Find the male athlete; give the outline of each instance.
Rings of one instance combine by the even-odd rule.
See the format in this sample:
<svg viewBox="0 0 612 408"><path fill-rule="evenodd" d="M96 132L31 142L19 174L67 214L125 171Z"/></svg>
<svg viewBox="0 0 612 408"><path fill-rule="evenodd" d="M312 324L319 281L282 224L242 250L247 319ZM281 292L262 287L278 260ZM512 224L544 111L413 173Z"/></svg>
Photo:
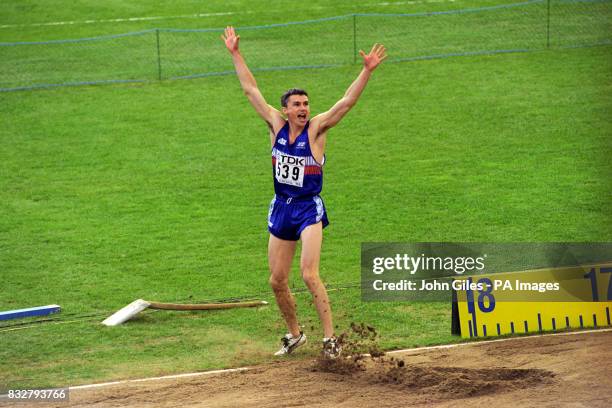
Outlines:
<svg viewBox="0 0 612 408"><path fill-rule="evenodd" d="M267 103L258 88L255 80L239 51L239 37L230 25L221 37L230 53L242 88L252 106L268 126L272 151L272 159L275 195L270 205L268 219L269 238L268 256L271 275L269 281L275 295L276 301L290 332L281 339L282 345L276 356L288 354L306 342L306 337L299 327L296 314L296 306L288 285L288 279L297 241L302 239L302 248L300 266L302 277L312 295L323 329L323 356L334 359L340 355L341 349L334 334L331 310L326 289L319 276L319 266L322 238L322 229L329 224L323 202L319 195L322 189L322 170L324 163L327 132L341 120L356 103L374 70L386 57L384 45L375 44L369 54L359 51L365 65L359 75L339 101L329 110L310 119L310 107L307 93L300 89L290 89L281 97L282 113Z"/></svg>

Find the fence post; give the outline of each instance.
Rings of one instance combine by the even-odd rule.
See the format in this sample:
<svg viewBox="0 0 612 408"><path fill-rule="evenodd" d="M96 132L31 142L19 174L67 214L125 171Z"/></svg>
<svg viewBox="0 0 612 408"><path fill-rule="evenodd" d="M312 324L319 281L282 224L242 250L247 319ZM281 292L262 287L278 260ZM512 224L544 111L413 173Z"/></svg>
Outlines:
<svg viewBox="0 0 612 408"><path fill-rule="evenodd" d="M161 81L162 79L161 56L160 58L160 38L159 29L156 29L157 50L158 73L158 80Z"/></svg>
<svg viewBox="0 0 612 408"><path fill-rule="evenodd" d="M353 14L353 64L355 64L357 60L357 54L356 35L356 14Z"/></svg>
<svg viewBox="0 0 612 408"><path fill-rule="evenodd" d="M547 0L547 43L546 45L547 49L550 48L550 6L551 0Z"/></svg>

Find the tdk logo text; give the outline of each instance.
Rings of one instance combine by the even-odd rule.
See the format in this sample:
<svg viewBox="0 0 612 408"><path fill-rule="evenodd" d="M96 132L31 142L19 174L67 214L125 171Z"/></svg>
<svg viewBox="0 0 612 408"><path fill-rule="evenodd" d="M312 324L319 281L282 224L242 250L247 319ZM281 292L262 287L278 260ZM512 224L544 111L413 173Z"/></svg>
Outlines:
<svg viewBox="0 0 612 408"><path fill-rule="evenodd" d="M293 165L304 166L305 164L305 158L296 157L292 156L280 156L280 163L285 164L289 164Z"/></svg>

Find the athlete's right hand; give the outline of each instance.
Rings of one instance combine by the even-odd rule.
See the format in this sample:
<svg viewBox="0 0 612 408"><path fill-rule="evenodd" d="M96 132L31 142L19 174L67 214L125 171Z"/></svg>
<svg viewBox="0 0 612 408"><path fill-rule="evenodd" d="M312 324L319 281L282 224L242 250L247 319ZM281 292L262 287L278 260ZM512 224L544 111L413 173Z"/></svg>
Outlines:
<svg viewBox="0 0 612 408"><path fill-rule="evenodd" d="M240 36L235 34L234 28L231 26L227 26L225 30L225 34L220 36L224 42L228 50L233 53L238 51L239 43Z"/></svg>

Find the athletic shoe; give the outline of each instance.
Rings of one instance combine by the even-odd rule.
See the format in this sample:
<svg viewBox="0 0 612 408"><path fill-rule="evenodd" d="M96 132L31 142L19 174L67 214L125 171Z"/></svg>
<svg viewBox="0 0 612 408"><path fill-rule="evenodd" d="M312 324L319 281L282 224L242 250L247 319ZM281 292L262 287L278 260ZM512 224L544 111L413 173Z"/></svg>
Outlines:
<svg viewBox="0 0 612 408"><path fill-rule="evenodd" d="M326 359L335 359L339 357L342 351L342 348L336 337L329 338L323 338L323 357Z"/></svg>
<svg viewBox="0 0 612 408"><path fill-rule="evenodd" d="M281 349L274 354L276 356L280 356L291 353L297 348L302 345L306 343L306 335L302 332L300 332L300 335L294 338L290 333L281 338L282 345Z"/></svg>

